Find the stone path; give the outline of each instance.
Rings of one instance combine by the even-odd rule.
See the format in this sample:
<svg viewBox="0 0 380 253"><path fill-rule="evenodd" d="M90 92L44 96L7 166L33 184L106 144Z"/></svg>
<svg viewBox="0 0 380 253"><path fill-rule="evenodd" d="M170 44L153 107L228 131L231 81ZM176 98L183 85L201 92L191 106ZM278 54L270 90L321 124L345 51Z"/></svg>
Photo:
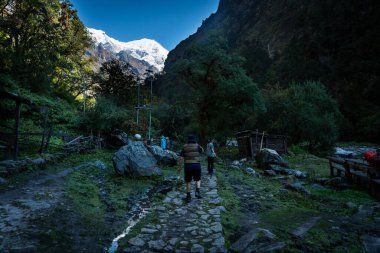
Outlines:
<svg viewBox="0 0 380 253"><path fill-rule="evenodd" d="M144 226L136 237L129 239L129 247L124 249L124 252L153 252L157 251L162 252L226 252L225 243L220 215L225 209L221 204L221 200L217 191L217 181L215 175L211 178L208 176L206 171L203 167L202 172L202 184L201 191L203 198L198 200L194 196L195 185L192 183L192 201L188 203L183 202L182 199L185 195L183 186L179 189L174 189L168 193L163 202L154 207L151 215L157 215L158 219L158 224L148 224Z"/></svg>

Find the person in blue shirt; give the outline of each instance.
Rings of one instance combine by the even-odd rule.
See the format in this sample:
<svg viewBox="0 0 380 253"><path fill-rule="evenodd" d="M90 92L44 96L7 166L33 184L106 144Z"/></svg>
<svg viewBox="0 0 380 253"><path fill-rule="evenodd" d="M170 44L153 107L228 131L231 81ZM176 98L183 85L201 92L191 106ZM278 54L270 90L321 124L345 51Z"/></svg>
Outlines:
<svg viewBox="0 0 380 253"><path fill-rule="evenodd" d="M162 149L166 150L166 146L167 144L165 136L161 136L161 140L160 145Z"/></svg>

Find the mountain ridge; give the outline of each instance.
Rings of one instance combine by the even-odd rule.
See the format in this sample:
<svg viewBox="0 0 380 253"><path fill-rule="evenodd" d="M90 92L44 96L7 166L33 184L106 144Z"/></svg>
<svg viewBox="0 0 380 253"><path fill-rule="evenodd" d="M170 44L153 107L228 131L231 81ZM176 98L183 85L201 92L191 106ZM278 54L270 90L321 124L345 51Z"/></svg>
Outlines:
<svg viewBox="0 0 380 253"><path fill-rule="evenodd" d="M169 51L156 41L151 39L144 38L139 40L135 40L127 42L123 42L115 39L107 35L106 32L92 28L87 28L89 34L93 42L93 46L87 49L87 55L94 57L96 59L95 68L99 68L102 63L116 58L131 65L132 68L137 75L141 76L145 74L145 72L149 70L155 73L162 71Z"/></svg>

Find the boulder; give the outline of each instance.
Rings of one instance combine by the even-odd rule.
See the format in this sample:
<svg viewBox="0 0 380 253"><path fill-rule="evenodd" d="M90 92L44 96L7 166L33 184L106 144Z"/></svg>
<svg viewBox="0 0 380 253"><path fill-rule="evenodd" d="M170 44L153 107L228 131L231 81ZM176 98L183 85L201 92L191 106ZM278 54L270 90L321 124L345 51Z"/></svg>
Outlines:
<svg viewBox="0 0 380 253"><path fill-rule="evenodd" d="M268 169L270 164L271 165L273 164L275 165L279 165L283 167L288 167L288 163L274 150L268 149L262 149L256 156L256 161L259 167L264 169Z"/></svg>
<svg viewBox="0 0 380 253"><path fill-rule="evenodd" d="M154 157L153 154L148 151L143 142L139 141L129 141L128 145L124 146L118 150L115 154L113 158L113 165L116 172L121 175L142 176L144 177L149 176L158 175L162 175L162 171L157 165L157 161Z"/></svg>
<svg viewBox="0 0 380 253"><path fill-rule="evenodd" d="M303 179L308 177L308 173L297 170L285 168L281 166L273 164L271 164L267 167L274 171L278 174L294 175L294 176L298 178L302 178Z"/></svg>
<svg viewBox="0 0 380 253"><path fill-rule="evenodd" d="M6 184L7 182L7 180L6 180L1 177L0 178L0 185Z"/></svg>
<svg viewBox="0 0 380 253"><path fill-rule="evenodd" d="M239 161L235 160L236 161L233 161L231 165L236 167L240 167L243 166L243 163Z"/></svg>
<svg viewBox="0 0 380 253"><path fill-rule="evenodd" d="M122 131L114 131L107 139L107 144L114 147L119 147L119 148L128 144L128 134Z"/></svg>
<svg viewBox="0 0 380 253"><path fill-rule="evenodd" d="M275 171L271 170L265 170L264 173L264 175L271 176L276 176L277 175Z"/></svg>
<svg viewBox="0 0 380 253"><path fill-rule="evenodd" d="M296 183L292 183L285 185L285 188L291 190L296 191L302 193L309 194L309 193L305 187L300 183L298 182L294 182Z"/></svg>
<svg viewBox="0 0 380 253"><path fill-rule="evenodd" d="M250 167L246 168L245 167L245 172L248 174L252 176L260 177L260 174L256 172L253 168L248 168Z"/></svg>
<svg viewBox="0 0 380 253"><path fill-rule="evenodd" d="M148 149L153 155L158 162L159 164L164 165L170 166L174 166L176 165L179 158L177 154L174 152L169 150L165 150L160 147L161 146L154 145L152 146L148 146Z"/></svg>
<svg viewBox="0 0 380 253"><path fill-rule="evenodd" d="M46 164L46 160L42 158L38 158L31 160L31 162L30 162L33 167L34 169L35 167L35 169L44 167Z"/></svg>

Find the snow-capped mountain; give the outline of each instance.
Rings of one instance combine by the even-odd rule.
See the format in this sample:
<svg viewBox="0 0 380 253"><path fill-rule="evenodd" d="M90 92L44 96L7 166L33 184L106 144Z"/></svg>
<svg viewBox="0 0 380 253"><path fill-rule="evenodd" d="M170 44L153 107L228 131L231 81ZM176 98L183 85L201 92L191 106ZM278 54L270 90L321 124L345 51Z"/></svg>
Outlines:
<svg viewBox="0 0 380 253"><path fill-rule="evenodd" d="M164 68L164 64L168 54L168 51L156 41L149 39L144 39L127 42L122 42L108 36L104 31L91 28L88 28L89 35L91 36L94 43L94 47L88 50L88 53L98 59L100 64L113 58L117 58L122 61L128 62L132 67L136 69L136 72L140 75L144 74L146 70L150 69L154 72L159 72Z"/></svg>

